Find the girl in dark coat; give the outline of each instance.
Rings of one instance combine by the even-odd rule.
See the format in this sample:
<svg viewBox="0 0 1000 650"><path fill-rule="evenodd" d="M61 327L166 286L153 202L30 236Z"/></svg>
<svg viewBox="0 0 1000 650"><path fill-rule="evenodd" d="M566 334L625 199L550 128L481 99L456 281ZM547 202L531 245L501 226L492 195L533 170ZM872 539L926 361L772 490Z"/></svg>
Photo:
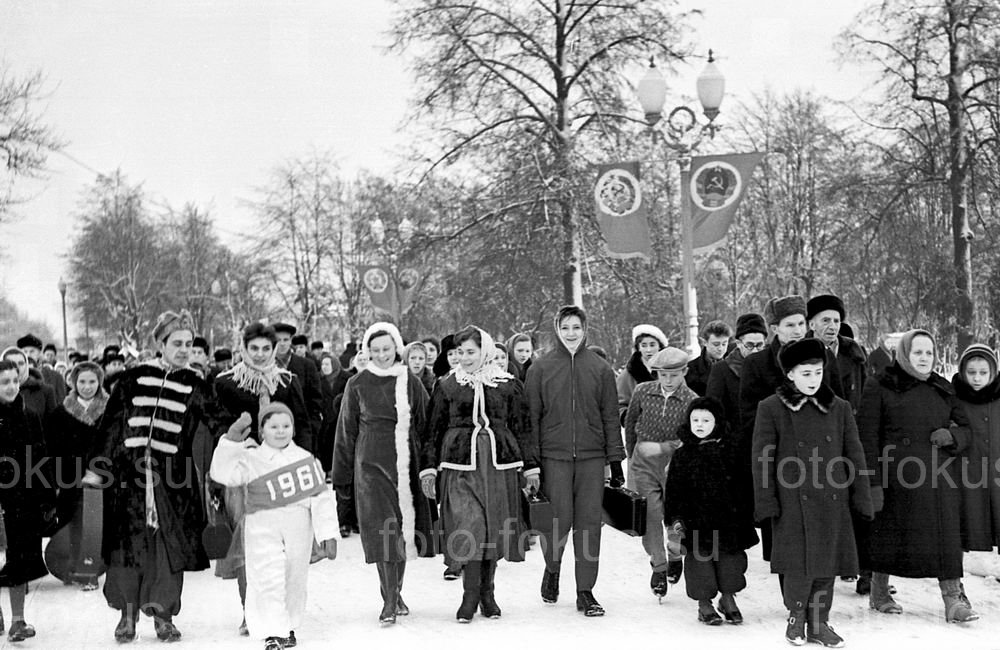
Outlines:
<svg viewBox="0 0 1000 650"><path fill-rule="evenodd" d="M961 582L963 563L960 514L961 504L961 475L951 457L963 451L969 436L968 419L950 383L933 372L936 351L933 337L925 330L912 330L903 335L897 347L895 362L865 387L857 418L868 464L873 468L872 491L877 514L870 530L869 549L873 573L869 605L878 612L899 614L903 611L888 592L888 576L938 577L947 621L964 622L978 618L965 597Z"/></svg>
<svg viewBox="0 0 1000 650"><path fill-rule="evenodd" d="M1000 379L996 355L989 347L981 344L973 344L962 353L957 373L953 377L952 383L969 419L971 434L969 442L962 459L962 546L965 551L990 551L1000 543Z"/></svg>
<svg viewBox="0 0 1000 650"><path fill-rule="evenodd" d="M616 379L616 386L618 397L619 419L623 426L628 408L634 390L638 384L656 380L650 369L649 364L656 353L668 346L668 339L661 329L653 325L647 324L640 324L632 328L633 352L628 361L624 371L619 374Z"/></svg>
<svg viewBox="0 0 1000 650"><path fill-rule="evenodd" d="M98 424L107 406L109 396L103 389L103 371L97 363L86 361L75 365L69 375L70 391L51 418L46 433L46 444L54 459L58 490L57 505L57 515L59 522L70 524L70 541L71 557L75 557L83 536L82 515L78 516L83 506L82 491L79 482L84 473L91 449L98 434ZM82 584L85 590L96 589L97 583L96 576L93 581Z"/></svg>
<svg viewBox="0 0 1000 650"><path fill-rule="evenodd" d="M18 348L10 347L0 353L0 358L15 362L19 372L20 394L26 408L39 416L44 427L49 417L55 412L57 405L54 391L45 381L40 371L31 367L27 354Z"/></svg>
<svg viewBox="0 0 1000 650"><path fill-rule="evenodd" d="M364 555L367 563L377 565L384 605L379 617L380 623L395 624L397 616L410 613L400 594L406 560L421 551L433 556L433 547L428 542L436 506L421 495L417 471L422 441L420 435L424 430L428 397L420 382L400 361L403 344L397 327L381 321L368 328L363 339L362 354L369 358L366 367L348 381L342 403L334 451L333 480L335 485L353 485Z"/></svg>
<svg viewBox="0 0 1000 650"><path fill-rule="evenodd" d="M499 559L515 562L524 561L518 469L524 468L529 490L537 490L539 484L537 459L525 459L523 451L528 433L523 387L520 382L494 363L495 344L490 336L480 328L468 327L455 335L455 342L462 354L460 367L440 383L433 396L420 473L423 492L430 499L436 498L436 484L440 468L442 518L447 548L444 555L452 565L464 565L462 603L455 617L461 622L470 622L477 606L487 618L499 618L501 611L494 598L494 576Z"/></svg>
<svg viewBox="0 0 1000 650"><path fill-rule="evenodd" d="M687 550L684 570L687 595L699 603L698 620L709 625L717 625L723 621L712 605L712 600L720 592L719 609L729 623L740 624L744 620L733 595L746 587L747 557L745 551L759 541L755 530L752 511L745 507L740 495L743 485L737 479L737 452L729 437L723 408L716 399L705 397L693 400L686 412L686 423L679 428L678 435L682 445L672 458L666 481L664 523L682 535L681 545Z"/></svg>
<svg viewBox="0 0 1000 650"><path fill-rule="evenodd" d="M868 481L864 480L865 458L850 404L834 394L824 382L825 345L816 339L802 339L783 347L778 360L789 381L778 387L776 394L763 400L758 407L753 437L753 473L757 521L770 520L773 538L771 571L782 576L783 598L789 612L786 640L799 646L807 641L840 648L844 641L828 624L836 575L858 574L858 559L852 520L852 510L864 519L871 519L873 510Z"/></svg>
<svg viewBox="0 0 1000 650"><path fill-rule="evenodd" d="M0 587L8 587L12 616L12 621L8 637L10 641L19 641L35 636L35 629L24 621L24 606L28 582L42 577L47 574L42 555L41 532L44 523L43 514L54 508L54 494L49 481L42 480L34 473L22 470L32 466L46 454L38 415L26 409L23 399L19 393L19 369L13 360L0 360L0 456L9 462L0 463L0 508L6 523L7 544L6 563L0 571ZM0 618L0 633L4 627Z"/></svg>

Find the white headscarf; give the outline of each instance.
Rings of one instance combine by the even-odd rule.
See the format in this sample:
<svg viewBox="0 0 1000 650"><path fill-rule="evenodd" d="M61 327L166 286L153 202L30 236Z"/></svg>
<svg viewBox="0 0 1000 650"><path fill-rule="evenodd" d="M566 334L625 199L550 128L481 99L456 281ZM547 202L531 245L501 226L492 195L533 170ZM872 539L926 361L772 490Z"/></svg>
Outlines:
<svg viewBox="0 0 1000 650"><path fill-rule="evenodd" d="M279 387L289 384L294 373L278 366L276 359L276 346L272 345L272 352L262 365L258 366L253 364L246 346L248 342L241 340L240 346L241 354L241 361L219 376L230 376L239 388L257 396L259 402L262 406L270 403L271 397Z"/></svg>
<svg viewBox="0 0 1000 650"><path fill-rule="evenodd" d="M495 342L489 334L476 326L482 340L480 361L478 366L470 372L466 371L461 365L455 370L454 375L459 385L472 386L474 393L473 410L474 434L485 428L489 429L489 420L486 414L484 394L484 386L494 387L513 378L512 375L492 362L497 352Z"/></svg>
<svg viewBox="0 0 1000 650"><path fill-rule="evenodd" d="M389 334L393 341L396 347L396 352L401 358L405 347L400 333L397 327L391 323L387 322L376 322L367 329L363 337L360 354L365 358L367 362L365 368L377 375L384 376L390 374L396 374L385 371L379 372L375 370L379 370L371 360L370 343L373 335L378 332L383 331Z"/></svg>

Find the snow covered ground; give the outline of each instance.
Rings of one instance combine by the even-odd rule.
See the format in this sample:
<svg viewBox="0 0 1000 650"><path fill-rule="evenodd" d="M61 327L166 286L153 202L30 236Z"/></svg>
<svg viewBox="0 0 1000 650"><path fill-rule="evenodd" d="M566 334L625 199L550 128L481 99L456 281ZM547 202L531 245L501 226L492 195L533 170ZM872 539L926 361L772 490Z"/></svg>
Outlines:
<svg viewBox="0 0 1000 650"><path fill-rule="evenodd" d="M698 648L784 648L784 616L776 579L760 559L760 546L751 550L747 589L736 598L747 621L741 626L708 627L696 621L696 604L684 594L683 579L659 605L648 589L649 564L638 540L604 527L601 572L594 594L609 612L602 618L587 619L575 611L571 547L564 562L561 600L552 606L542 603L538 592L544 564L536 545L522 564L501 564L497 573L497 599L504 611L501 620L476 619L467 625L456 624L454 617L461 597L461 581L444 582L440 559L419 559L408 564L403 594L413 613L390 628L381 629L376 619L381 607L376 570L363 562L358 536L340 541L339 559L312 565L307 619L297 633L300 648L385 647L416 643L444 648L565 648L571 644L584 648L678 647L696 643ZM936 580L892 579L899 591L896 597L906 612L901 616L880 615L868 609L866 598L855 595L853 583L838 582L831 623L851 648L952 647L968 650L1000 647L1000 568L1000 556L984 553L967 555L966 591L982 619L967 625L946 624ZM37 637L13 645L2 636L1 648L116 648L112 634L119 615L107 607L101 591L84 592L48 577L33 584L27 607L27 620L38 629ZM176 620L186 647L222 650L261 648L263 642L237 636L241 615L235 581L222 581L206 571L187 574L181 613ZM159 646L150 619L142 618L136 648ZM5 592L1 601L9 625L9 603Z"/></svg>

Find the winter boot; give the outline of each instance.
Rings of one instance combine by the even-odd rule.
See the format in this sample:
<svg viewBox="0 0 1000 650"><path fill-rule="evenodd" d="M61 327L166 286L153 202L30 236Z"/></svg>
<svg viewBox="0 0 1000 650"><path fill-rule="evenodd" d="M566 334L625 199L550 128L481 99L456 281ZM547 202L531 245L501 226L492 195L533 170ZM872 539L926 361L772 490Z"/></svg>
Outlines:
<svg viewBox="0 0 1000 650"><path fill-rule="evenodd" d="M402 598L401 595L406 565L405 561L396 563L398 584L398 591L396 611L397 616L406 616L410 614L410 610Z"/></svg>
<svg viewBox="0 0 1000 650"><path fill-rule="evenodd" d="M679 559L677 560L672 560L668 562L667 579L670 584L676 584L680 579L683 573L683 560Z"/></svg>
<svg viewBox="0 0 1000 650"><path fill-rule="evenodd" d="M379 575L380 583L380 590L383 600L384 605L379 617L380 624L389 625L395 624L396 620L399 594L399 585L397 569L395 562L377 562L376 564Z"/></svg>
<svg viewBox="0 0 1000 650"><path fill-rule="evenodd" d="M295 635L294 630L291 630L288 637L285 637L283 641L285 648L292 648L297 646L297 640Z"/></svg>
<svg viewBox="0 0 1000 650"><path fill-rule="evenodd" d="M264 650L283 650L287 647L284 643L284 639L281 637L272 636L267 638L264 645Z"/></svg>
<svg viewBox="0 0 1000 650"><path fill-rule="evenodd" d="M484 560L482 563L481 573L480 594L480 612L484 617L492 619L500 618L501 614L501 610L495 600L494 591L495 586L494 581L497 564L497 560Z"/></svg>
<svg viewBox="0 0 1000 650"><path fill-rule="evenodd" d="M559 594L559 571L552 572L545 568L541 589L541 596L544 603L553 603L557 602Z"/></svg>
<svg viewBox="0 0 1000 650"><path fill-rule="evenodd" d="M810 623L807 633L807 641L810 643L816 643L828 648L840 648L845 646L844 639L837 634L826 622L820 622L814 625Z"/></svg>
<svg viewBox="0 0 1000 650"><path fill-rule="evenodd" d="M964 623L979 619L978 613L974 612L964 595L960 579L939 579L939 584L945 607L945 618L948 623Z"/></svg>
<svg viewBox="0 0 1000 650"><path fill-rule="evenodd" d="M456 614L456 618L459 623L469 623L474 616L480 602L480 592L482 573L481 562L477 561L471 561L465 564L463 571L463 593L462 602Z"/></svg>
<svg viewBox="0 0 1000 650"><path fill-rule="evenodd" d="M576 604L577 610L583 612L586 617L600 617L605 615L605 609L596 600L591 591L579 591L577 594L577 600Z"/></svg>
<svg viewBox="0 0 1000 650"><path fill-rule="evenodd" d="M734 625L738 625L742 624L744 620L742 614L737 605L735 599L735 595L731 593L723 593L719 599L718 608L727 622Z"/></svg>
<svg viewBox="0 0 1000 650"><path fill-rule="evenodd" d="M871 591L872 573L870 570L862 570L857 580L855 591L858 595L869 595Z"/></svg>
<svg viewBox="0 0 1000 650"><path fill-rule="evenodd" d="M722 624L723 620L714 607L710 599L702 599L698 601L698 621L710 626L717 626Z"/></svg>
<svg viewBox="0 0 1000 650"><path fill-rule="evenodd" d="M654 571L651 576L650 585L653 594L661 600L666 596L668 589L668 576L667 571Z"/></svg>
<svg viewBox="0 0 1000 650"><path fill-rule="evenodd" d="M114 632L114 638L119 643L127 643L136 639L136 624L138 616L137 612L130 615L127 609L122 611L121 618Z"/></svg>
<svg viewBox="0 0 1000 650"><path fill-rule="evenodd" d="M800 610L789 611L785 636L787 642L796 646L800 646L806 644L805 631L805 611Z"/></svg>
<svg viewBox="0 0 1000 650"><path fill-rule="evenodd" d="M462 567L453 568L447 566L443 574L443 579L447 581L451 581L456 580L460 578L462 574Z"/></svg>
<svg viewBox="0 0 1000 650"><path fill-rule="evenodd" d="M165 642L174 642L179 641L181 637L181 633L173 623L171 619L157 616L154 616L154 628L158 639Z"/></svg>
<svg viewBox="0 0 1000 650"><path fill-rule="evenodd" d="M892 614L901 614L903 610L894 600L889 591L889 587L888 583L889 575L885 573L873 572L871 579L871 588L869 596L870 608L881 613Z"/></svg>

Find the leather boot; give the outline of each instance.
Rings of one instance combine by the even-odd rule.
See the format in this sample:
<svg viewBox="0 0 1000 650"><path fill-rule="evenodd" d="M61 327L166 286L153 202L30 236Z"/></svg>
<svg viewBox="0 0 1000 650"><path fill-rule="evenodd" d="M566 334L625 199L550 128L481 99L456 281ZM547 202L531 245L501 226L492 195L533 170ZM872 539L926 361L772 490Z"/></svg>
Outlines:
<svg viewBox="0 0 1000 650"><path fill-rule="evenodd" d="M456 614L456 618L459 623L470 623L480 602L481 562L477 561L471 561L465 564L463 571L463 596L461 605Z"/></svg>
<svg viewBox="0 0 1000 650"><path fill-rule="evenodd" d="M380 582L380 590L384 603L383 608L379 616L379 621L384 625L394 625L396 621L399 592L399 586L397 568L395 562L377 562L376 565L378 570Z"/></svg>
<svg viewBox="0 0 1000 650"><path fill-rule="evenodd" d="M480 611L483 616L492 619L500 618L501 614L501 610L495 600L494 593L494 580L497 564L497 560L484 560L481 565L480 604Z"/></svg>
<svg viewBox="0 0 1000 650"><path fill-rule="evenodd" d="M889 578L889 574L877 572L873 572L871 580L871 590L869 596L869 602L871 609L875 610L881 613L894 614L901 614L903 610L894 600L890 594L888 582Z"/></svg>
<svg viewBox="0 0 1000 650"><path fill-rule="evenodd" d="M399 594L397 597L397 603L396 610L397 616L406 616L410 614L410 611L408 607L401 597L401 593L406 565L406 561L396 563L398 582Z"/></svg>
<svg viewBox="0 0 1000 650"><path fill-rule="evenodd" d="M978 619L980 615L972 610L971 605L965 597L960 579L939 579L939 584L945 607L945 618L948 623L961 623L970 622Z"/></svg>

